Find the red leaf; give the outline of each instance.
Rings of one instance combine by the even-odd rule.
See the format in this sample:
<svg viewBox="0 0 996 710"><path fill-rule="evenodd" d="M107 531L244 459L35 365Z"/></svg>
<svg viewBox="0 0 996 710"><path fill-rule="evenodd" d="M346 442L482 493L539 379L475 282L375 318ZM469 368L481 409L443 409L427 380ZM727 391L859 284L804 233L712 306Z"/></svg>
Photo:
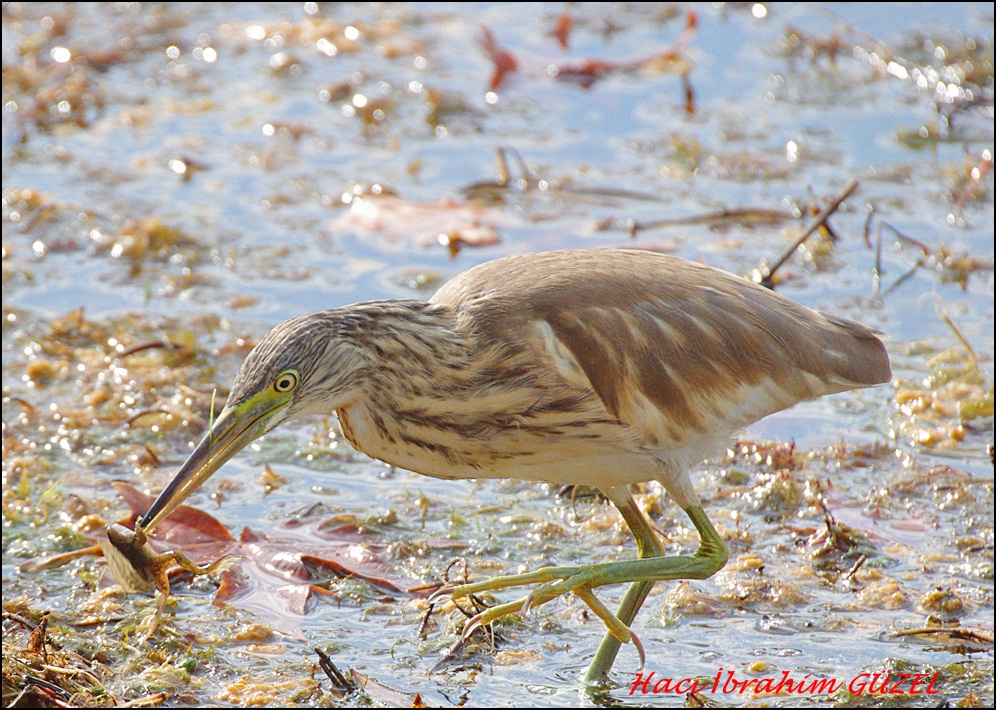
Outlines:
<svg viewBox="0 0 996 710"><path fill-rule="evenodd" d="M237 541L221 523L208 513L189 506L180 506L169 518L157 526L149 536L150 545L158 552L173 550L182 552L196 562L212 561L233 550L237 545ZM132 529L138 515L143 514L153 505L154 497L143 493L136 488L124 482L117 481L112 484L132 510L132 515L121 523Z"/></svg>
<svg viewBox="0 0 996 710"><path fill-rule="evenodd" d="M509 52L499 47L490 29L482 26L482 36L479 41L480 45L489 56L494 65L494 72L488 86L493 91L498 89L504 81L505 75L518 69L518 60Z"/></svg>
<svg viewBox="0 0 996 710"><path fill-rule="evenodd" d="M370 539L354 524L323 527L320 521L292 521L283 526L279 534L260 535L246 526L237 541L217 519L205 512L188 506L180 506L168 519L159 524L150 536L150 543L159 552L167 549L183 553L201 564L213 561L228 552L245 558L217 574L221 581L214 603L231 602L277 616L289 611L292 615L304 615L312 591L327 594L326 590L316 586L316 572L324 568L339 576L356 577L393 593L420 595L428 593L415 588L423 586L421 582L403 575L373 551L387 545ZM137 516L150 508L154 498L125 483L117 482L113 485L132 510L132 516L122 523L132 527Z"/></svg>
<svg viewBox="0 0 996 710"><path fill-rule="evenodd" d="M559 19L555 28L548 33L548 34L556 39L562 48L568 49L569 45L569 37L573 24L573 20L569 10L565 10Z"/></svg>
<svg viewBox="0 0 996 710"><path fill-rule="evenodd" d="M318 581L310 570L326 567L339 577L356 577L393 592L409 594L413 588L422 586L421 582L401 574L365 545L350 541L329 541L330 531L319 531L316 524L304 535L260 536L247 527L242 532L242 549L253 562L275 576L311 582ZM346 534L353 536L357 532L353 526L347 526ZM326 540L315 540L319 535Z"/></svg>

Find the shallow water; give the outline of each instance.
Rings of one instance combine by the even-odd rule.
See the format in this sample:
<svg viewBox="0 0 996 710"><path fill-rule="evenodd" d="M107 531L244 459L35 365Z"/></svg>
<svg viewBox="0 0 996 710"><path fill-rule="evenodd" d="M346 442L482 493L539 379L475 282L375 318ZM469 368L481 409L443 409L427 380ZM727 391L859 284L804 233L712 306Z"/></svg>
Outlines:
<svg viewBox="0 0 996 710"><path fill-rule="evenodd" d="M581 4L573 7L569 50L549 36L566 6L543 4L8 4L4 5L3 222L4 601L53 612L52 628L86 649L109 648L108 667L133 679L114 688L127 699L167 687L176 703L250 703L241 677L263 682L260 700L275 704L335 703L311 648L322 646L338 664L437 705L681 704L683 695L630 696L637 654L625 647L615 668L616 690L587 697L579 679L603 632L575 598L552 602L504 629L496 656L482 646L464 661L430 672L457 632L451 622L417 635L421 607L345 582L339 604L313 600L306 616L287 614L273 600L218 610L207 581L181 588L165 622L189 640L194 675L163 674L185 657L169 644L158 657L117 645L128 635L115 623L74 628L80 609L97 609L103 561L91 559L44 573L19 572L24 560L75 546L95 516L112 520L127 514L110 481L159 491L204 429L213 387L228 388L249 342L286 317L363 300L420 297L471 265L512 253L584 246L634 246L663 250L743 274L777 258L812 213L856 179L860 188L829 221L839 239L813 238L783 268L779 292L803 303L868 323L888 334L897 383L803 405L752 426L742 439L797 443L791 466L768 462L766 449L705 464L695 476L708 510L731 547L731 566L712 579L685 587L660 583L635 623L657 676L714 678L721 668L743 677L853 677L885 668L942 671L941 696L903 696L897 703L919 705L975 694L992 701L992 648L971 651L934 638L891 635L930 622L992 630L993 123L992 4ZM280 429L231 462L192 499L237 533L244 523L269 532L314 502L367 524L378 542L455 538L470 547L416 554L397 547L393 561L411 576L436 580L458 554L482 577L554 564L585 564L634 556L632 542L606 505L556 499L549 487L515 482L447 482L393 470L350 451L327 420ZM819 557L820 503L864 541L868 562L848 581L855 556ZM664 500L654 510L672 554L696 544L679 510ZM373 227L348 216L347 197L381 192L399 197ZM103 352L161 339L192 345L191 363L158 351L103 362ZM478 42L486 26L520 66L491 92L493 65ZM488 226L487 246L462 245L454 256L435 240L441 210L462 219L447 233L470 241ZM801 698L747 695L705 692L718 702L791 705ZM872 696L802 694L807 704L885 703ZM604 59L611 70L558 82L579 59ZM255 645L232 635L254 622L273 629L269 642ZM150 598L117 599L132 625L151 610ZM267 495L258 480L267 462L286 483ZM509 181L499 185L498 145L507 155ZM752 210L749 215L702 221L720 210ZM929 595L938 587L959 601L939 606ZM677 221L630 235L629 224ZM975 353L976 369L944 313ZM669 49L668 61L630 66ZM154 425L135 415L168 409ZM773 209L785 214L771 222L752 222Z"/></svg>

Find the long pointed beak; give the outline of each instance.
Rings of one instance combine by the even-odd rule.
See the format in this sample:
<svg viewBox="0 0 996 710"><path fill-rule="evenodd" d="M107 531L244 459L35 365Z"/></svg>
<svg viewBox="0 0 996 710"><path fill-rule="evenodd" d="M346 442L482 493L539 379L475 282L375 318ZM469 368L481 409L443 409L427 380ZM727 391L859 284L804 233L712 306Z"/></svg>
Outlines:
<svg viewBox="0 0 996 710"><path fill-rule="evenodd" d="M251 400L238 407L223 409L206 436L202 439L171 481L142 518L141 526L148 533L164 520L228 460L269 429L268 423L289 402L260 402Z"/></svg>

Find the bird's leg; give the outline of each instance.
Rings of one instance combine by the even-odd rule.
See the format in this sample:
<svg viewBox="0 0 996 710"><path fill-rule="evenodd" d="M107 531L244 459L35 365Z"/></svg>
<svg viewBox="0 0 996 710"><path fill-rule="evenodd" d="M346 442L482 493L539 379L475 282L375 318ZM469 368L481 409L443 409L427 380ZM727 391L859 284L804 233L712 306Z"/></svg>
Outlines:
<svg viewBox="0 0 996 710"><path fill-rule="evenodd" d="M637 545L639 558L660 557L664 556L664 549L658 537L637 505L629 491L629 486L621 486L609 491L603 491L617 507L633 534ZM613 664L621 645L619 639L610 632L605 635L588 669L585 679L587 683L593 683L604 678ZM650 591L654 585L653 581L632 582L615 614L620 623L630 626Z"/></svg>
<svg viewBox="0 0 996 710"><path fill-rule="evenodd" d="M663 580L705 579L721 569L727 558L725 543L710 522L697 500L684 509L699 533L700 545L694 556L663 557L659 542L625 487L611 487L604 490L621 511L634 533L641 558L622 562L572 567L550 567L523 574L503 576L464 585L446 585L436 592L433 597L448 596L458 598L477 593L533 584L541 585L528 596L520 600L489 608L468 621L464 631L465 638L479 626L488 624L505 615L537 606L572 591L583 599L606 624L610 635L616 641L603 641L586 677L593 680L605 674L611 666L620 643L630 642L632 634L628 627L655 582ZM624 582L633 582L620 607L621 617L613 614L599 602L593 605L591 589Z"/></svg>

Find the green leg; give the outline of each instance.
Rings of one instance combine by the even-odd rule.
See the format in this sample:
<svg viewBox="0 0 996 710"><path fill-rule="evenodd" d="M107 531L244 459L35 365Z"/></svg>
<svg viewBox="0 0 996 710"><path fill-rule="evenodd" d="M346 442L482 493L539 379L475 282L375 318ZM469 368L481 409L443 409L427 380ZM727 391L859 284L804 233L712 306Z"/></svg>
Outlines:
<svg viewBox="0 0 996 710"><path fill-rule="evenodd" d="M534 572L500 577L464 585L447 585L437 591L429 601L444 596L459 598L482 592L535 584L541 585L524 599L489 608L467 622L463 636L468 636L479 626L488 624L505 615L542 604L569 592L576 592L606 624L610 634L618 643L603 641L588 671L587 678L593 680L604 676L612 666L619 644L628 642L633 638L629 626L654 583L661 580L706 579L720 569L728 559L725 544L699 505L693 504L685 510L700 535L700 546L694 556L663 557L659 542L625 488L615 487L605 491L621 511L628 524L636 527L633 531L639 548L640 559L614 563L574 567L548 567ZM634 583L625 595L618 615L613 615L599 602L593 603L592 588L625 582Z"/></svg>
<svg viewBox="0 0 996 710"><path fill-rule="evenodd" d="M663 570L672 567L669 563L698 558L706 563L704 567L696 565L685 578L707 578L724 566L728 556L725 544L699 505L685 510L700 535L700 546L693 558L682 557L664 558L664 549L645 517L638 508L626 489L624 498L618 498L616 491L606 493L619 509L634 535L641 559L656 558ZM610 633L605 636L590 664L585 677L586 683L595 683L605 679L613 664L621 645L618 639ZM617 619L627 626L631 625L638 611L657 580L633 582L624 596L616 613ZM684 578L666 573L658 579L679 579Z"/></svg>
<svg viewBox="0 0 996 710"><path fill-rule="evenodd" d="M627 486L605 493L616 505L633 534L637 544L639 558L663 557L664 549L655 533L633 499ZM621 646L620 641L611 633L606 633L586 673L585 681L589 684L603 680L612 666ZM636 615L656 582L633 582L625 594L616 612L617 619L628 627L632 625Z"/></svg>

